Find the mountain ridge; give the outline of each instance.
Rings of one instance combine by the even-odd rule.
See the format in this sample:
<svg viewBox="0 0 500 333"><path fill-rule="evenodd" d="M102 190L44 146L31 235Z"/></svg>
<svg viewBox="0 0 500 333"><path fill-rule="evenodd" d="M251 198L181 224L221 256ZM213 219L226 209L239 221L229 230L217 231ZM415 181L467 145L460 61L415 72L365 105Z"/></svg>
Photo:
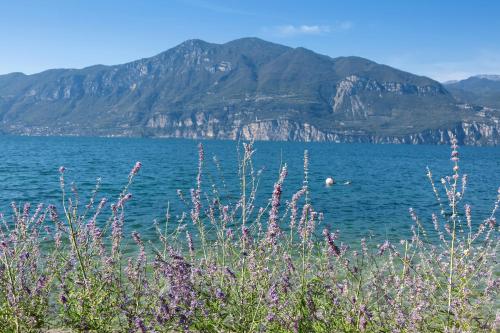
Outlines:
<svg viewBox="0 0 500 333"><path fill-rule="evenodd" d="M470 105L456 98L441 83L426 77L412 74L356 56L331 58L300 47L294 48L254 38L243 38L220 44L211 43L196 39L191 39L156 55L117 65L96 65L78 69L55 69L29 75L14 73L0 75L0 130L4 133L27 135L76 135L133 136L248 139L353 142L381 142L446 143L453 131L465 144L499 144L498 111L490 108L486 110L480 105Z"/></svg>
<svg viewBox="0 0 500 333"><path fill-rule="evenodd" d="M456 99L464 103L480 105L491 108L500 109L500 75L482 74L478 75L475 75L463 80L458 80L458 81L445 84L445 87L454 95Z"/></svg>

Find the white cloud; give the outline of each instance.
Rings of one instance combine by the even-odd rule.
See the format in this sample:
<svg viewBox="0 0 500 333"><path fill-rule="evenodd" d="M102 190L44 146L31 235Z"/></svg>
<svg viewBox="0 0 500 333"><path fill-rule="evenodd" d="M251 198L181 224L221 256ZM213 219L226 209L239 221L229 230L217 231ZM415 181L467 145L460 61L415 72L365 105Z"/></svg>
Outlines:
<svg viewBox="0 0 500 333"><path fill-rule="evenodd" d="M280 35L284 36L307 35L311 35L309 34L315 35L330 32L330 26L308 25L295 26L293 25L285 25L276 27L276 32Z"/></svg>
<svg viewBox="0 0 500 333"><path fill-rule="evenodd" d="M270 29L265 27L264 30L270 32L274 35L280 37L292 37L302 35L320 35L327 34L333 32L348 30L352 28L353 24L349 21L342 21L344 22L339 22L333 25L305 25L307 24L300 25L284 25L276 26Z"/></svg>

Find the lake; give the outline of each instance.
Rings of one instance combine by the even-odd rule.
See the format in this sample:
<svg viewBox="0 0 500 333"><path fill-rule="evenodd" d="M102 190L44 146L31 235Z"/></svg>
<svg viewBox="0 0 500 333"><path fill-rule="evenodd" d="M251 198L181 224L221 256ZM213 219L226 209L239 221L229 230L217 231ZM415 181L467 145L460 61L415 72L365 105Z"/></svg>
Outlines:
<svg viewBox="0 0 500 333"><path fill-rule="evenodd" d="M430 167L438 184L441 177L451 173L450 149L446 146L381 145L283 142L255 142L255 167L263 171L258 193L259 205L265 205L270 197L282 162L288 164L288 176L284 185L283 199L287 200L301 187L303 175L303 153L306 148L310 155L309 178L313 206L325 216L324 224L332 230L339 229L343 240L350 241L370 236L378 240L385 238L396 240L407 236L412 222L407 211L412 206L431 229L430 213L439 211L426 175L426 166ZM0 151L3 157L0 166L0 209L8 216L10 202L60 203L59 175L58 167L65 165L67 183L75 182L81 198L88 198L98 176L102 179L102 189L98 197L116 198L127 179L128 174L136 161L141 161L143 166L130 191L134 196L127 208L126 231L138 230L146 238L152 239L154 232L153 219L163 220L169 203L174 217L183 209L189 211L178 198L177 189L181 189L189 200L189 190L196 185L198 151L197 144L201 141L169 139L120 138L31 137L15 137L5 136L0 139ZM476 224L489 216L500 182L500 149L495 147L461 147L461 170L469 175L469 184L465 200L472 205L472 213ZM238 192L237 141L202 141L205 149L206 174L202 177L204 186L216 185L226 200L235 201ZM327 188L324 183L327 176L335 177L337 184ZM213 155L219 160L221 173L213 161ZM349 180L352 185L342 185Z"/></svg>

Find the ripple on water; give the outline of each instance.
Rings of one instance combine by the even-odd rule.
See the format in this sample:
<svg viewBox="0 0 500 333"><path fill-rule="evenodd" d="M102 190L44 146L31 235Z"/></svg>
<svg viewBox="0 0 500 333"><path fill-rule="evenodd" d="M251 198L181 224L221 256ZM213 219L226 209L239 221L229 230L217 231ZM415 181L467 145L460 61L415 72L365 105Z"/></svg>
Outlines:
<svg viewBox="0 0 500 333"><path fill-rule="evenodd" d="M264 169L258 191L257 205L266 205L279 171L280 162L287 162L289 172L283 191L283 200L288 200L302 185L303 150L308 148L310 157L309 183L311 188L311 199L316 209L325 213L325 226L333 230L340 229L344 241L371 235L376 238L398 239L408 234L411 221L408 215L408 208L413 207L423 219L430 223L430 213L439 210L426 177L426 165L431 168L436 180L448 173L451 167L448 146L381 145L273 142L256 142L255 170ZM0 205L2 212L9 212L10 201L60 203L58 167L62 165L66 167L66 182L76 182L81 199L87 197L94 188L97 177L102 178L102 191L98 196L114 201L125 183L131 168L137 160L142 161L143 167L134 185L130 188L133 198L127 207L126 231L138 230L147 238L154 235L153 220L163 221L169 201L173 220L185 207L177 196L176 189L181 189L189 202L189 189L195 186L197 170L197 141L167 139L56 138L3 137L0 146L4 158L0 166ZM469 174L469 186L466 197L473 207L473 216L479 222L490 212L500 180L500 150L496 148L465 147L461 149L462 170ZM228 141L204 141L206 171L202 179L205 186L216 183L222 200L234 203L238 200L238 187L236 142ZM338 183L331 187L324 187L324 179L332 175ZM213 159L215 154L223 172L223 181ZM348 179L352 185L342 185Z"/></svg>

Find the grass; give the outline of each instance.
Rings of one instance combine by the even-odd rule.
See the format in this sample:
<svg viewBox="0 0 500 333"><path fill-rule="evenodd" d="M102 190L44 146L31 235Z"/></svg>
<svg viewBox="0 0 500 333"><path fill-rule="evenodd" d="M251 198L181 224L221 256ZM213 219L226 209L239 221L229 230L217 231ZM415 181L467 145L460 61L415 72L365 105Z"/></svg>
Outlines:
<svg viewBox="0 0 500 333"><path fill-rule="evenodd" d="M204 158L203 146L199 146L198 174L187 210L177 221L168 216L164 225L157 225L157 242L144 243L139 233L123 234L127 202L134 200L129 191L141 167L139 161L132 169L123 190L114 202L99 198L99 183L86 203L81 203L76 188L67 189L64 166L60 170L62 201L60 205L39 205L33 212L29 204L19 207L13 203L11 218L2 217L0 232L0 324L1 332L134 332L497 332L500 321L497 297L500 283L497 260L499 231L496 220L500 199L499 191L490 216L482 222L472 222L471 207L464 202L468 178L460 174L457 146L453 140L451 158L453 163L451 175L435 183L430 169L427 175L440 208L430 219L431 223L425 222L411 209L412 237L393 244L388 241L373 247L363 239L357 244L344 244L338 232L328 230L322 214L316 211L309 198L308 175L308 154L304 153L304 180L288 202L281 196L286 182L287 166L283 164L266 207L255 207L259 175L254 171L252 159L255 152L251 143L243 145L239 166L241 198L233 205L224 203L216 188L203 182ZM133 239L135 250L126 256L124 239Z"/></svg>

